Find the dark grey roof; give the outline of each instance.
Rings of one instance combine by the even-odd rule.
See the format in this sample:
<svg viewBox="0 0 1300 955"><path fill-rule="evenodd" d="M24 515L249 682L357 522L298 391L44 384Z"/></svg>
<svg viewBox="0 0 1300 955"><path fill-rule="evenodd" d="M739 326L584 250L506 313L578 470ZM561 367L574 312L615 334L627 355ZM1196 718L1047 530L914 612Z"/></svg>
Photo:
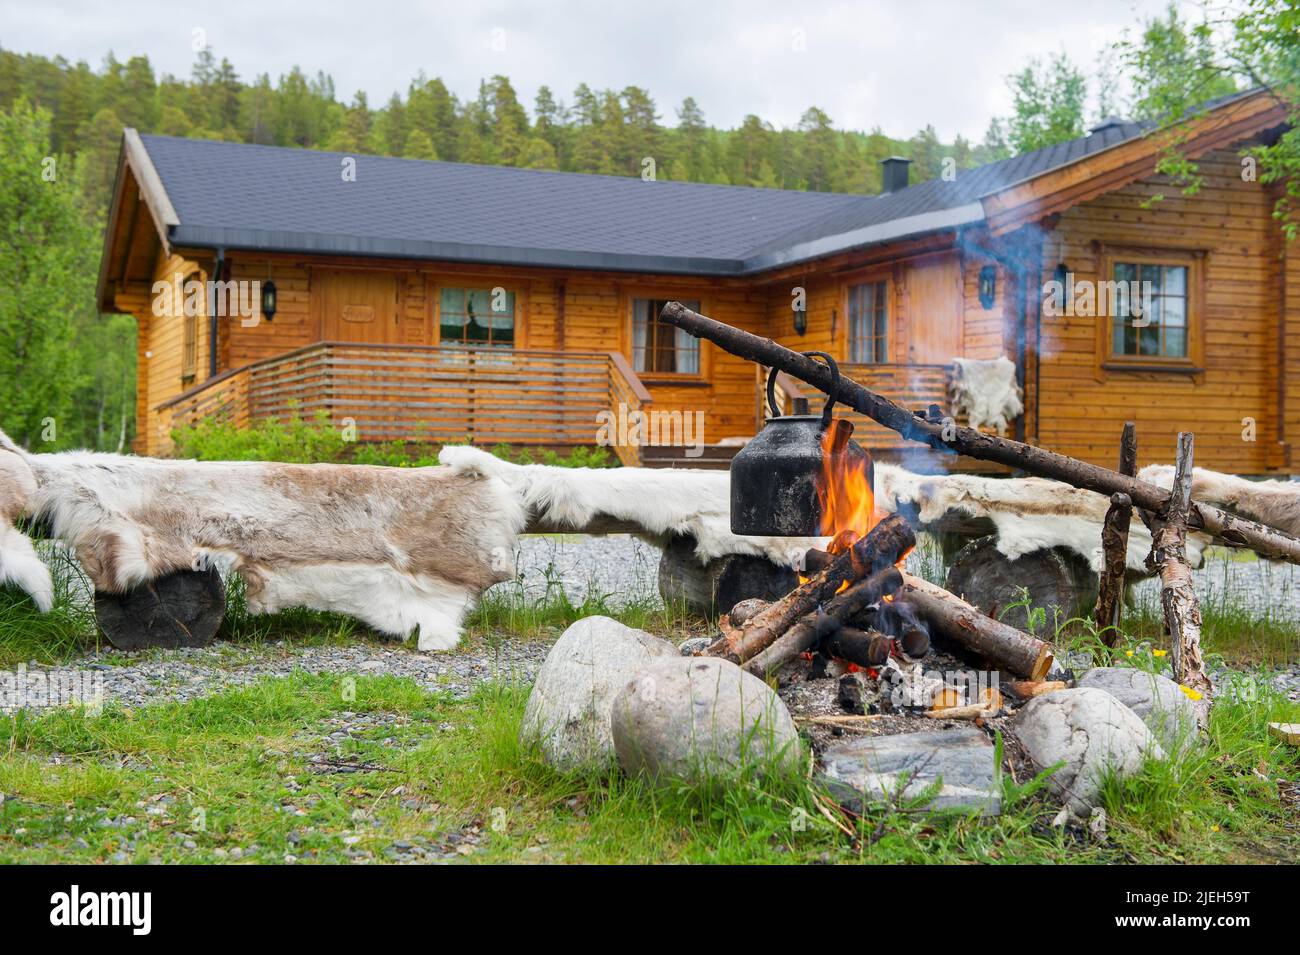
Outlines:
<svg viewBox="0 0 1300 955"><path fill-rule="evenodd" d="M739 275L878 242L983 221L979 198L1142 135L1148 124L1111 120L1087 136L958 173L953 181L930 180L887 195L867 196L733 187L357 155L355 182L342 176L345 154L147 135L141 138L180 222L171 228L174 245L347 254L690 274Z"/></svg>

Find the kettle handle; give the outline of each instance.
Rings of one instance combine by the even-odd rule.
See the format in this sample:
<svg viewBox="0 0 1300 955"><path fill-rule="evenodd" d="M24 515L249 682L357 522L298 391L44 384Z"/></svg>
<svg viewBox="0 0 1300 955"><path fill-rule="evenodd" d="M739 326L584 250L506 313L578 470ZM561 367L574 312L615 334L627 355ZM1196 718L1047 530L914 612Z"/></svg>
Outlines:
<svg viewBox="0 0 1300 955"><path fill-rule="evenodd" d="M836 362L828 353L817 351L802 352L805 357L813 357L823 359L829 367L832 377L832 393L828 395L822 414L821 428L825 429L830 426L834 401L834 393L838 391L838 386L840 382L840 373ZM779 370L773 366L769 372L766 387L767 399L772 418L781 416L781 411L775 396L775 382Z"/></svg>

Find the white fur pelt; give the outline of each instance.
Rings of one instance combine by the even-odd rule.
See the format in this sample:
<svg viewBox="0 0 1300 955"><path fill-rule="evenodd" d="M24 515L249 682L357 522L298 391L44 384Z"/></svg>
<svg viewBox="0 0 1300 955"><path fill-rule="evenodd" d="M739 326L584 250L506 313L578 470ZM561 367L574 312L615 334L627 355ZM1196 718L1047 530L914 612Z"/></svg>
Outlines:
<svg viewBox="0 0 1300 955"><path fill-rule="evenodd" d="M1231 475L1194 467L1193 474L1192 499L1219 506L1240 516L1300 536L1300 483L1283 480L1268 480L1254 481ZM1141 470L1137 476L1141 479L1168 489L1173 485L1174 467L1170 465L1151 465Z"/></svg>
<svg viewBox="0 0 1300 955"><path fill-rule="evenodd" d="M241 575L254 614L299 606L347 613L386 633L403 636L418 628L420 649L447 649L457 645L463 614L484 588L511 577L513 550L526 519L518 498L504 483L488 475L457 473L445 468L387 468L353 465L195 462L79 452L28 454L0 435L0 582L13 582L28 592L42 609L50 607L50 576L35 558L30 541L11 525L22 514L47 520L55 536L70 546L97 590L120 593L173 571L217 566Z"/></svg>
<svg viewBox="0 0 1300 955"><path fill-rule="evenodd" d="M606 515L637 526L653 540L670 533L688 534L697 540L696 554L702 561L728 554L757 554L783 564L796 564L808 547L825 539L759 538L732 535L729 517L729 475L724 471L643 468L579 469L510 464L476 448L444 447L439 460L455 469L496 475L514 489L530 518L581 531ZM948 515L990 519L996 529L998 549L1011 559L1045 548L1062 547L1076 552L1098 571L1102 565L1101 527L1108 504L1106 497L1043 478L1006 479L962 475L924 476L885 463L875 464L876 507L891 514L901 505L918 512L921 526L941 526ZM1128 563L1133 570L1144 570L1152 538L1138 519L1130 531ZM1189 558L1198 566L1204 539L1194 535L1189 540Z"/></svg>
<svg viewBox="0 0 1300 955"><path fill-rule="evenodd" d="M1023 412L1021 392L1017 384L1015 364L1003 355L991 360L954 358L955 373L952 385L952 413L956 418L964 415L970 428L993 427L1000 434L1004 434L1012 421Z"/></svg>
<svg viewBox="0 0 1300 955"><path fill-rule="evenodd" d="M922 525L940 527L953 515L987 519L996 527L997 549L1011 560L1041 549L1062 547L1081 555L1096 572L1102 569L1101 530L1108 504L1106 496L1043 478L998 478L959 474L931 476L914 474L894 465L876 464L877 507L893 512L901 505L917 511ZM1145 559L1151 548L1151 534L1135 515L1130 528L1126 565L1132 570L1146 572ZM1199 534L1188 535L1188 554L1191 565L1199 567L1208 538Z"/></svg>
<svg viewBox="0 0 1300 955"><path fill-rule="evenodd" d="M578 468L512 464L479 449L463 446L443 447L438 460L455 471L496 476L512 488L531 520L580 532L605 517L636 525L646 537L659 542L669 534L690 535L697 543L695 554L702 562L731 553L764 556L776 563L793 566L817 539L774 538L738 536L730 532L730 483L727 471L698 469Z"/></svg>

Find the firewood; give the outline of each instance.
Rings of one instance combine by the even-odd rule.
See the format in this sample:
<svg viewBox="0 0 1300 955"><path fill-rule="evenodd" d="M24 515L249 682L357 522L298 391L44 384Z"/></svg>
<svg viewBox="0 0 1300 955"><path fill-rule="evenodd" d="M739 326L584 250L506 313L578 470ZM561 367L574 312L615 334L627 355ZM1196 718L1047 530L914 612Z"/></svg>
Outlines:
<svg viewBox="0 0 1300 955"><path fill-rule="evenodd" d="M847 589L831 598L824 606L820 606L803 616L761 652L751 658L744 664L746 671L760 676L774 670L815 646L821 638L838 628L839 622L849 618L887 594L894 593L902 586L903 576L897 568L891 565L852 585Z"/></svg>
<svg viewBox="0 0 1300 955"><path fill-rule="evenodd" d="M1132 514L1132 502L1127 494L1117 492L1111 496L1111 503L1104 520L1102 534L1104 567L1099 580L1097 600L1094 612L1094 620L1107 646L1115 646L1120 635L1118 628L1127 567L1128 537ZM1137 472L1136 425L1127 421L1122 432L1119 462L1119 473L1133 477Z"/></svg>
<svg viewBox="0 0 1300 955"><path fill-rule="evenodd" d="M706 655L723 656L735 663L744 663L763 651L804 616L831 599L845 583L894 564L915 545L915 535L905 519L897 515L891 515L878 523L862 540L837 557L832 564L748 620L738 636L724 634L707 649Z"/></svg>
<svg viewBox="0 0 1300 955"><path fill-rule="evenodd" d="M1268 726L1270 734L1292 746L1300 747L1300 723L1286 723L1270 722Z"/></svg>
<svg viewBox="0 0 1300 955"><path fill-rule="evenodd" d="M1171 636L1173 672L1176 681L1190 691L1201 727L1208 721L1213 685L1204 670L1200 647L1201 615L1192 582L1191 571L1186 554L1186 535L1193 466L1193 435L1188 432L1179 433L1173 496L1163 516L1164 522L1153 544L1152 555L1161 579L1161 600L1166 626Z"/></svg>
<svg viewBox="0 0 1300 955"><path fill-rule="evenodd" d="M943 589L922 579L905 574L903 594L934 633L951 639L1015 674L1037 680L1045 676L1050 669L1054 658L1049 644L986 615L977 608Z"/></svg>
<svg viewBox="0 0 1300 955"><path fill-rule="evenodd" d="M1014 680L1006 684L1007 689L1014 695L1020 699L1027 700L1068 687L1068 682L1059 680L1051 681Z"/></svg>
<svg viewBox="0 0 1300 955"><path fill-rule="evenodd" d="M883 665L889 657L895 639L881 633L866 631L853 627L841 627L823 639L821 646L822 651L830 655L864 667L877 667Z"/></svg>
<svg viewBox="0 0 1300 955"><path fill-rule="evenodd" d="M669 302L660 313L661 321L710 341L732 354L769 367L775 367L818 388L840 402L905 437L941 451L999 463L1028 473L1108 495L1125 492L1136 507L1160 513L1169 506L1171 491L1106 468L1037 447L955 424L939 415L921 416L841 374L837 387L826 365L767 339L703 316L676 302ZM1264 557L1300 564L1300 538L1257 522L1244 520L1209 504L1192 502L1188 509L1188 524L1232 546L1248 547Z"/></svg>

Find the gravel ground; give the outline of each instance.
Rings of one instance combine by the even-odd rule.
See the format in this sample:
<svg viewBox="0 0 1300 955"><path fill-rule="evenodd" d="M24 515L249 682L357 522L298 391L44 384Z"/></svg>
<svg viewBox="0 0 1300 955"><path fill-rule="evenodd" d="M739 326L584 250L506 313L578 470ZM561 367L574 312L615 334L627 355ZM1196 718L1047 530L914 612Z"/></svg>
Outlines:
<svg viewBox="0 0 1300 955"><path fill-rule="evenodd" d="M523 575L523 588L532 597L542 596L549 587L562 585L570 600L578 604L590 593L605 595L612 606L641 601L657 607L661 604L657 581L661 548L629 535L592 536L578 535L524 536L517 558L517 572ZM499 585L508 588L514 584Z"/></svg>
<svg viewBox="0 0 1300 955"><path fill-rule="evenodd" d="M465 697L479 683L499 677L531 681L549 648L544 642L512 640L507 637L488 646L479 640L450 653L427 654L416 652L413 643L363 644L345 647L305 647L283 642L261 646L219 645L203 649L140 653L123 665L122 654L89 655L64 667L27 666L27 686L67 686L77 679L102 693L102 698L133 707L160 700L184 701L268 676L285 676L297 669L345 676L389 674L410 678L425 686ZM634 600L657 603L658 548L630 536L588 537L575 535L524 538L518 560L523 588L538 597L550 587L562 586L576 604L593 591L607 596L613 606ZM1202 600L1229 599L1265 612L1300 617L1300 568L1215 559L1195 574ZM1271 678L1291 699L1300 700L1300 665L1292 665ZM0 711L11 712L33 700L17 700L5 681L19 674L0 674ZM1153 581L1139 587L1140 599L1159 599Z"/></svg>

